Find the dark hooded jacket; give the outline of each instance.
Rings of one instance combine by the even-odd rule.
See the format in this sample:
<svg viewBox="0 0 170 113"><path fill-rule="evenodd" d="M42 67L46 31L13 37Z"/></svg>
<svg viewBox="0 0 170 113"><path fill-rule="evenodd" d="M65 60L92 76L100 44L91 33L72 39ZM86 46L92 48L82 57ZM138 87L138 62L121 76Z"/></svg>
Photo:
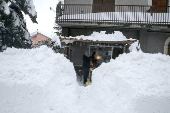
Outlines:
<svg viewBox="0 0 170 113"><path fill-rule="evenodd" d="M85 55L83 55L83 70L85 71L89 71L90 67L90 57L89 57Z"/></svg>

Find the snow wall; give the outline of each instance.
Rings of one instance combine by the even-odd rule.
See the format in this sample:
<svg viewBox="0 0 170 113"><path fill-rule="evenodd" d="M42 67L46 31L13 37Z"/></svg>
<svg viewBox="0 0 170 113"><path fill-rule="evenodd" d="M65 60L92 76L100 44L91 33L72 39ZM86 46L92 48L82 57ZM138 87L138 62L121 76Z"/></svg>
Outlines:
<svg viewBox="0 0 170 113"><path fill-rule="evenodd" d="M72 106L73 108L74 101L76 97L75 93L77 85L76 80L76 75L73 66L74 65L68 61L64 56L60 54L55 54L50 48L43 46L43 47L29 50L31 49L26 50L22 49L9 48L1 54L0 52L0 113L50 113L54 111L59 113L64 110L67 113L72 110L68 106Z"/></svg>
<svg viewBox="0 0 170 113"><path fill-rule="evenodd" d="M108 63L104 63L99 67L93 71L92 81L92 85L85 87L79 86L76 80L76 74L73 67L73 64L62 55L60 54L56 54L49 48L43 46L39 48L28 50L10 48L0 54L0 113L63 113L128 113L169 113L170 109L170 69L169 71L170 63L170 57L162 54L149 54L138 51L133 51L128 54L123 54L114 60Z"/></svg>
<svg viewBox="0 0 170 113"><path fill-rule="evenodd" d="M170 68L169 70L170 64L170 57L159 53L157 54L153 54L143 53L141 50L137 51L138 47L138 42L135 42L130 48L131 52L127 54L124 53L115 59L108 63L104 63L99 67L93 71L93 77L92 75L93 84L91 87L91 93L92 91L91 99L98 101L98 105L100 109L101 113L107 112L108 113L160 113L168 113L170 110Z"/></svg>

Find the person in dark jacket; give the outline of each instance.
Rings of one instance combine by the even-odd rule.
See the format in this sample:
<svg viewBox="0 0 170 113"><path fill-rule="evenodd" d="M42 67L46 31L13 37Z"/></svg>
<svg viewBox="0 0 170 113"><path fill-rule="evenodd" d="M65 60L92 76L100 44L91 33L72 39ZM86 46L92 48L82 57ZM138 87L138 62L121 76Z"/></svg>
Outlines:
<svg viewBox="0 0 170 113"><path fill-rule="evenodd" d="M85 51L85 54L83 56L83 65L84 79L84 86L87 86L87 79L89 74L90 64L90 59L88 51Z"/></svg>
<svg viewBox="0 0 170 113"><path fill-rule="evenodd" d="M93 66L95 67L97 64L97 59L94 57L96 56L96 52L94 50L91 57L92 65Z"/></svg>

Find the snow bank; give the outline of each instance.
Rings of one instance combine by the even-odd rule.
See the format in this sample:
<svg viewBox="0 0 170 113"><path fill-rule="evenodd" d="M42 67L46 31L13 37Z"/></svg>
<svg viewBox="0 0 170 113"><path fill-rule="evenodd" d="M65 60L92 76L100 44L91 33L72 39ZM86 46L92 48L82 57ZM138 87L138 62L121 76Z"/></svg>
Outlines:
<svg viewBox="0 0 170 113"><path fill-rule="evenodd" d="M137 51L141 50L140 47L139 41L137 39L137 41L131 44L129 48L129 49L132 53L132 51Z"/></svg>
<svg viewBox="0 0 170 113"><path fill-rule="evenodd" d="M121 55L109 63L104 63L99 67L93 71L92 81L92 85L85 87L79 86L76 82L76 75L73 66L63 55L54 53L51 49L41 45L41 48L26 50L10 48L2 53L0 53L0 100L0 113L70 113L138 113L169 113L170 109L170 69L169 71L170 63L170 57L162 54L149 54L138 51L133 51L130 53Z"/></svg>
<svg viewBox="0 0 170 113"><path fill-rule="evenodd" d="M93 71L93 85L91 86L92 98L100 103L100 107L103 112L127 113L168 113L170 110L169 105L170 107L170 69L169 71L170 63L170 57L165 55L160 54L150 54L134 51L128 54L123 54L119 56L116 60L113 60L109 63L104 63L99 67Z"/></svg>
<svg viewBox="0 0 170 113"><path fill-rule="evenodd" d="M52 41L56 42L55 43L54 46L55 46L59 45L61 48L61 43L59 37L60 36L54 35L52 39Z"/></svg>
<svg viewBox="0 0 170 113"><path fill-rule="evenodd" d="M2 53L0 53L0 92L1 90L0 97L0 113L13 113L17 112L22 113L46 113L57 112L59 113L63 111L67 112L72 111L72 109L76 110L74 106L76 95L74 95L76 90L77 85L76 80L76 75L73 66L73 64L68 61L64 56L60 54L56 54L49 48L42 46L41 48L33 49L29 50L10 48Z"/></svg>

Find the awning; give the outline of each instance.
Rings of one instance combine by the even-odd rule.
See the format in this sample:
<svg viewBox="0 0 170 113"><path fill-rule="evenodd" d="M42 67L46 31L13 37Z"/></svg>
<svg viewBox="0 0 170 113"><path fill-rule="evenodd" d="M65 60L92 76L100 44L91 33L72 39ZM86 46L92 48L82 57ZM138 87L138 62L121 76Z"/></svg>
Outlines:
<svg viewBox="0 0 170 113"><path fill-rule="evenodd" d="M136 41L138 40L134 39L130 39L119 41L101 41L95 40L97 41L91 40L85 40L81 39L67 38L63 38L61 37L59 38L61 42L64 41L68 41L75 42L73 41L81 42L94 43L115 43L128 44L130 45Z"/></svg>

